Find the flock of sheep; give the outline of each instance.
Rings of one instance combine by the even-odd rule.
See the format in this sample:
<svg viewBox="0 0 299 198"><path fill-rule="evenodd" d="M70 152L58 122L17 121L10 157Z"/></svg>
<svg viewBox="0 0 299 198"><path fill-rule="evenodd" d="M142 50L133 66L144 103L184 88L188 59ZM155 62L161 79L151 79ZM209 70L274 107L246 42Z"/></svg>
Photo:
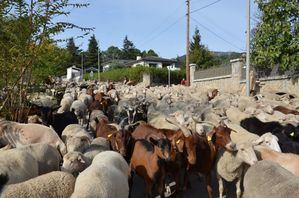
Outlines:
<svg viewBox="0 0 299 198"><path fill-rule="evenodd" d="M299 157L296 151L299 136L299 99L295 94L281 93L262 93L252 97L241 96L237 93L226 93L216 90L203 90L197 86L187 87L179 85L168 87L159 86L146 88L141 84L134 86L115 84L113 89L107 89L108 85L104 83L84 82L84 85L92 86L92 94L83 84L69 83L62 85L66 90L57 103L54 89L47 95L39 94L30 99L41 106L51 106L58 103L57 113L73 112L79 120L78 124L69 124L60 133L51 126L45 126L41 117L37 116L28 117L28 123L19 123L0 119L0 177L1 197L74 197L125 198L129 196L129 176L130 168L128 163L121 152L112 151L108 138L94 137L99 124L98 119L110 119L109 116L118 116L117 112L128 112L127 117L111 125L118 129L127 129L134 125L134 117L130 117L129 112L133 108L137 113L138 107L133 101L141 101L147 104L146 119L148 124L159 129L163 128L175 130L179 129L178 125L185 127L192 133L204 137L213 129L213 125L217 125L222 122L233 131L230 136L235 146L234 152L219 148L214 164L214 169L216 173L219 187L219 197L223 197L225 190L224 181L230 182L234 181L236 185L236 196L252 198L279 197L297 197L299 192ZM285 138L290 138L286 144L294 144L296 148L285 153L283 148L287 148L280 136L281 131L265 131L261 134L255 133L243 122L253 117L257 118L262 123L278 122L284 131L284 126L291 125L291 131L284 132ZM102 93L113 102L108 109L91 109L97 93ZM287 113L274 109L279 106L291 110ZM184 194L176 194L172 192L168 196L184 196ZM169 123L168 118L174 119L177 124Z"/></svg>

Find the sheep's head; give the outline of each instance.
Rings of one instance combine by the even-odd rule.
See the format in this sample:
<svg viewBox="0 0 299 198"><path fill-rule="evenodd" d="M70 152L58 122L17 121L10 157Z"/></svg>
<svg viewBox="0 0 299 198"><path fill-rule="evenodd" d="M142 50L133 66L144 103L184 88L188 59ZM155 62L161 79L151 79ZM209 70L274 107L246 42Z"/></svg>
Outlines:
<svg viewBox="0 0 299 198"><path fill-rule="evenodd" d="M66 142L67 151L69 152L73 151L84 152L89 146L91 142L90 138L86 136L81 136L83 137L67 137Z"/></svg>
<svg viewBox="0 0 299 198"><path fill-rule="evenodd" d="M83 171L88 165L89 163L82 153L78 152L75 152L74 151L67 153L63 158L63 163L61 167L61 170L65 172L68 172L72 174L78 174L78 173Z"/></svg>

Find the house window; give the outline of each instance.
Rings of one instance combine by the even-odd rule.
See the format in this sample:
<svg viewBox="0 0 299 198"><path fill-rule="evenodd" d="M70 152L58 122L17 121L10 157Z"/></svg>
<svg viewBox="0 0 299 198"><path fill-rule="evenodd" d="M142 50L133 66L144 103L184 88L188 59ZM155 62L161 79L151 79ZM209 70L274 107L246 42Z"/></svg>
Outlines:
<svg viewBox="0 0 299 198"><path fill-rule="evenodd" d="M157 64L155 63L149 63L149 67L157 67Z"/></svg>

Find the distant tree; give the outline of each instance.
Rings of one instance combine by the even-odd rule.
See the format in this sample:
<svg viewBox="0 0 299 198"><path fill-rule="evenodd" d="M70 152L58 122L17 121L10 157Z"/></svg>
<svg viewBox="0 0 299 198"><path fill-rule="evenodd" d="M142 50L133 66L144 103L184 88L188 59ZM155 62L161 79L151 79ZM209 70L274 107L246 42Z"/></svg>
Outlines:
<svg viewBox="0 0 299 198"><path fill-rule="evenodd" d="M198 29L196 26L195 32L193 36L193 41L191 41L190 46L190 63L195 63L198 67L203 69L206 68L210 67L216 64L216 62L213 53L208 50L208 48L201 44L201 37Z"/></svg>
<svg viewBox="0 0 299 198"><path fill-rule="evenodd" d="M133 42L128 39L127 35L126 34L124 41L123 41L122 58L125 59L136 59L136 56L141 55L141 51L138 49L136 49L133 43Z"/></svg>
<svg viewBox="0 0 299 198"><path fill-rule="evenodd" d="M107 50L103 52L103 57L104 61L106 61L120 59L122 58L122 52L119 48L114 46L110 46Z"/></svg>
<svg viewBox="0 0 299 198"><path fill-rule="evenodd" d="M298 0L256 0L260 13L260 22L255 29L253 34L252 45L252 62L259 68L272 68L279 66L281 70L295 69L299 69L299 7Z"/></svg>
<svg viewBox="0 0 299 198"><path fill-rule="evenodd" d="M152 49L148 50L147 52L145 51L144 51L141 53L142 57L150 57L148 56L158 57L158 54Z"/></svg>
<svg viewBox="0 0 299 198"><path fill-rule="evenodd" d="M90 39L89 40L88 49L86 55L85 67L86 66L88 67L93 66L97 66L98 62L98 51L99 53L98 48L99 50L97 39L96 41L95 35L92 35Z"/></svg>
<svg viewBox="0 0 299 198"><path fill-rule="evenodd" d="M79 53L80 53L79 49L80 48L76 46L73 38L70 38L68 41L67 46L68 47L66 47L69 54L69 59L67 63L68 66L70 66L74 65L79 66L81 61L80 61L81 59Z"/></svg>

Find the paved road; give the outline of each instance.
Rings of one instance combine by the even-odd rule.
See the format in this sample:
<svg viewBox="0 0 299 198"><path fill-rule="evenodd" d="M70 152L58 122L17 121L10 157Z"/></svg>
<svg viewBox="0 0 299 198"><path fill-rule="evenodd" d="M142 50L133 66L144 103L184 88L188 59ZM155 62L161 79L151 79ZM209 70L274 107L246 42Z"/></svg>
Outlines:
<svg viewBox="0 0 299 198"><path fill-rule="evenodd" d="M183 193L184 194L180 197L187 198L208 198L208 194L206 189L205 184L204 178L196 175L191 175L190 179L191 185L191 189L190 189ZM145 197L144 190L145 189L143 179L137 176L135 176L133 182L132 194L131 198L143 198ZM229 198L235 198L235 185L232 183L225 183L226 187L227 185L228 192L226 197ZM213 190L215 197L218 197L218 181L217 183L215 174L213 174L212 179Z"/></svg>

